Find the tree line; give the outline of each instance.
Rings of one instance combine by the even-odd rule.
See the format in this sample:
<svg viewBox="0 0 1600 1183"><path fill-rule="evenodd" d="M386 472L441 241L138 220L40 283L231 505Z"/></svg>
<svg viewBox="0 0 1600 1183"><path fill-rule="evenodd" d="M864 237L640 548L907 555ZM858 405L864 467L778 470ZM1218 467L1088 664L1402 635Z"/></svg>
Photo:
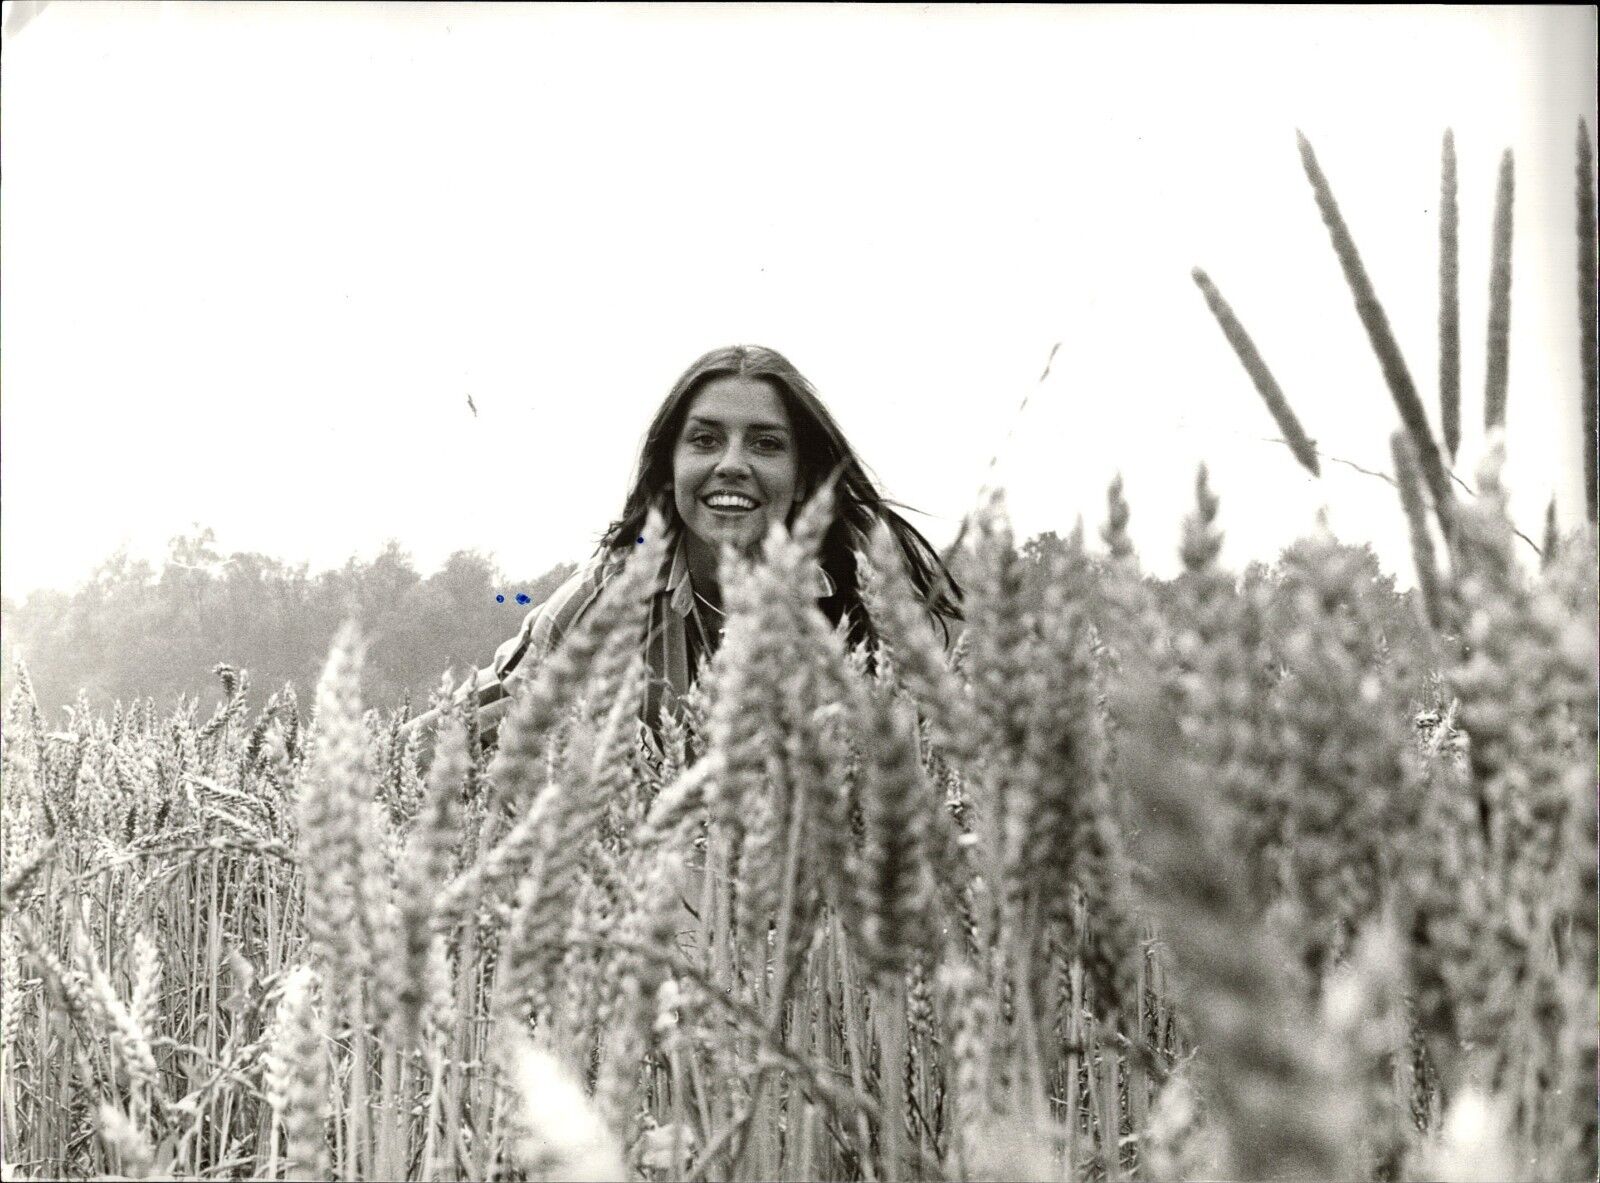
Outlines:
<svg viewBox="0 0 1600 1183"><path fill-rule="evenodd" d="M46 718L58 722L82 692L96 711L152 696L160 710L170 710L180 694L199 697L202 711L221 700L222 685L211 673L220 662L248 672L256 703L289 682L307 707L338 625L348 617L359 620L369 642L362 687L364 701L391 709L407 696L420 711L447 670L459 679L487 662L498 644L513 633L528 610L555 590L576 567L562 563L533 579L507 580L490 557L471 550L456 551L434 574L423 576L400 544L391 542L370 562L352 558L338 569L316 573L259 553L219 554L212 529L172 539L161 569L118 552L75 591L38 590L19 603L6 597L0 605L3 616L5 702L19 684L18 661L23 663Z"/></svg>
<svg viewBox="0 0 1600 1183"><path fill-rule="evenodd" d="M222 683L211 674L220 663L248 671L256 703L288 682L308 707L333 636L344 619L358 619L369 642L363 677L363 702L389 710L408 700L413 714L423 709L447 670L457 681L488 662L496 646L513 633L528 609L550 595L575 569L575 563L562 563L530 580L507 580L490 557L471 550L455 552L434 574L423 576L400 544L391 542L370 562L352 558L339 569L318 573L257 553L219 554L212 530L198 528L195 534L172 539L161 570L118 553L75 592L36 591L20 603L2 600L5 702L19 683L18 660L23 663L46 718L60 723L81 694L96 711L150 697L164 713L186 694L208 712L222 700ZM1380 569L1369 547L1350 547L1369 579L1364 584L1390 639L1421 628L1416 607ZM1244 570L1239 590L1268 585L1269 596L1293 591L1298 543L1271 565L1253 562ZM1049 557L1080 544L1047 532L1023 542L1020 553L1041 584ZM1148 578L1159 600L1173 595L1175 582Z"/></svg>

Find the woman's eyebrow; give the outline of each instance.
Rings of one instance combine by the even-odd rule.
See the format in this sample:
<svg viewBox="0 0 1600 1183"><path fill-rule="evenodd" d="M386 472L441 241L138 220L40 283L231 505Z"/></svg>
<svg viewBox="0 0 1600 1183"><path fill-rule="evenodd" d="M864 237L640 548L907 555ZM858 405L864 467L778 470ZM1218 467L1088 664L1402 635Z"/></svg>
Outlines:
<svg viewBox="0 0 1600 1183"><path fill-rule="evenodd" d="M744 424L749 430L773 432L788 434L790 429L784 424L773 422L758 422ZM704 426L722 428L726 426L726 422L719 419L696 415L690 418L689 423Z"/></svg>

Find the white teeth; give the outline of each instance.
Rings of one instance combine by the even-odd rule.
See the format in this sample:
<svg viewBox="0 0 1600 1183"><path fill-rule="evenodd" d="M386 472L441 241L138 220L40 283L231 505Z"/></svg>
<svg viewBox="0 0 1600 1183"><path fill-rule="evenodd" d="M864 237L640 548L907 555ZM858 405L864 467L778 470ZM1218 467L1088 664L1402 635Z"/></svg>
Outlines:
<svg viewBox="0 0 1600 1183"><path fill-rule="evenodd" d="M727 493L716 493L706 498L706 503L713 508L755 509L758 504L752 499L739 494Z"/></svg>

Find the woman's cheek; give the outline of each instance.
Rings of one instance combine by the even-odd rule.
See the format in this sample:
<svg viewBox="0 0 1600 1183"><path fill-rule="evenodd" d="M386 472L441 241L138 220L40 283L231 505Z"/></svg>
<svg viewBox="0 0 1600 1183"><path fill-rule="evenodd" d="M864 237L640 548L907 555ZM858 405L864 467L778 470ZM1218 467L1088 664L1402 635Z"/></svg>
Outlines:
<svg viewBox="0 0 1600 1183"><path fill-rule="evenodd" d="M687 497L692 498L695 491L703 480L706 466L697 462L697 458L691 453L678 458L674 466L674 483L677 491Z"/></svg>

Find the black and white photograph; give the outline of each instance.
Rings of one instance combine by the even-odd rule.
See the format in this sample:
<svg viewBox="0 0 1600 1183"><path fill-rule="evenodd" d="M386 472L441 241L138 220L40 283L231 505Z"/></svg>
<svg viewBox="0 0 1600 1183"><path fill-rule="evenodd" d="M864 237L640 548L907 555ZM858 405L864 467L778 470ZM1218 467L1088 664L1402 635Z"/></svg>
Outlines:
<svg viewBox="0 0 1600 1183"><path fill-rule="evenodd" d="M4 1180L506 1180L1169 1183L1206 1180L1563 1182L1598 1178L1597 830L1600 633L1597 441L1597 6L4 0L0 17L0 1167Z"/></svg>

